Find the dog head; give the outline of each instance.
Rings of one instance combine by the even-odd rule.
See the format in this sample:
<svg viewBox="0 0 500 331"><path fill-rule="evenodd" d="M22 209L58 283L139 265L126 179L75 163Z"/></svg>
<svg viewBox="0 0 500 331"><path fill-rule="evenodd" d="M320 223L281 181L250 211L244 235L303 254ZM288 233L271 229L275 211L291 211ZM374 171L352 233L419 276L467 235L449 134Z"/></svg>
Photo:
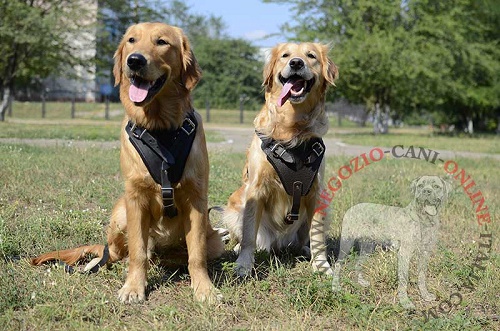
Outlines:
<svg viewBox="0 0 500 331"><path fill-rule="evenodd" d="M309 99L316 100L322 100L328 85L334 85L334 81L338 76L338 71L336 66L328 57L329 46L316 43L284 43L276 46L271 51L264 69L264 80L263 85L266 89L266 93L270 93L274 102L281 108L287 101L292 104L296 105L300 104Z"/></svg>
<svg viewBox="0 0 500 331"><path fill-rule="evenodd" d="M166 94L170 91L178 95L181 87L186 93L193 89L201 77L201 71L193 54L187 38L180 28L175 27L160 23L141 23L132 26L127 30L114 55L115 62L113 72L115 80L115 85L122 84L121 89L136 106L144 106L150 103L159 95Z"/></svg>
<svg viewBox="0 0 500 331"><path fill-rule="evenodd" d="M451 184L437 176L422 176L413 180L410 186L410 191L414 194L416 203L421 212L428 216L436 216L449 194L451 190Z"/></svg>

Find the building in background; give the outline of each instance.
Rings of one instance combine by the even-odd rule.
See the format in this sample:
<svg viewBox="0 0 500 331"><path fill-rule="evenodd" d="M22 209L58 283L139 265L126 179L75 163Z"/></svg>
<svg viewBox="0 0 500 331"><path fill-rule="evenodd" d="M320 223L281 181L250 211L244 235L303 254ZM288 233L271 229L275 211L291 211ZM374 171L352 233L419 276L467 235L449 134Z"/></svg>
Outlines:
<svg viewBox="0 0 500 331"><path fill-rule="evenodd" d="M67 38L68 48L80 53L76 54L83 59L88 59L85 65L77 65L72 68L69 68L57 74L42 80L42 92L45 98L52 100L73 100L91 102L98 101L101 94L100 87L96 80L97 69L94 59L97 53L97 34L98 0L81 0L82 5L88 13L82 16L86 21L80 23L91 26L87 31L81 31L76 34L68 34Z"/></svg>

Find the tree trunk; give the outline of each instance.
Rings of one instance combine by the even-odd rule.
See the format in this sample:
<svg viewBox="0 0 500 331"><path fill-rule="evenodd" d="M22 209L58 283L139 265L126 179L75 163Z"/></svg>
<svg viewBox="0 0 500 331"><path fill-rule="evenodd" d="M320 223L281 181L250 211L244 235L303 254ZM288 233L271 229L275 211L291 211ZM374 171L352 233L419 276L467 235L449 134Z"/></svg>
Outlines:
<svg viewBox="0 0 500 331"><path fill-rule="evenodd" d="M375 106L374 130L374 134L387 134L388 132L388 128L389 114L390 110L389 106L385 105L382 111L379 103L376 103Z"/></svg>
<svg viewBox="0 0 500 331"><path fill-rule="evenodd" d="M374 121L373 126L374 134L378 134L381 133L381 119L380 108L379 103L375 103Z"/></svg>
<svg viewBox="0 0 500 331"><path fill-rule="evenodd" d="M0 121L4 121L5 119L5 113L8 107L10 99L10 88L8 87L4 87L3 92L2 102L0 106Z"/></svg>
<svg viewBox="0 0 500 331"><path fill-rule="evenodd" d="M382 127L382 133L387 135L389 127L390 107L387 105L385 105L384 107Z"/></svg>
<svg viewBox="0 0 500 331"><path fill-rule="evenodd" d="M469 135L472 135L474 132L474 127L472 118L468 118L467 123L467 131Z"/></svg>

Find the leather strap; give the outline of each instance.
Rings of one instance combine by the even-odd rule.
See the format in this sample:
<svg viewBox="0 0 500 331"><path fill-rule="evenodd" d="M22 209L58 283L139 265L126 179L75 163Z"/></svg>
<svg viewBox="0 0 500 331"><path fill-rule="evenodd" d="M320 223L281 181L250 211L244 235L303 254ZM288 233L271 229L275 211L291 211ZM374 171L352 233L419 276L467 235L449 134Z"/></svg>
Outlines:
<svg viewBox="0 0 500 331"><path fill-rule="evenodd" d="M95 273L108 262L110 256L109 255L109 248L108 244L106 244L103 251L103 255L97 264L96 264L90 269L86 271L78 271L81 273L86 273L88 274ZM58 263L56 264L63 266L66 273L72 274L76 271L77 271L75 267L59 260L55 262Z"/></svg>
<svg viewBox="0 0 500 331"><path fill-rule="evenodd" d="M172 218L178 215L177 209L175 206L174 195L174 191L168 178L168 174L169 164L165 162L162 162L161 177L161 189L163 205L163 214L171 218Z"/></svg>
<svg viewBox="0 0 500 331"><path fill-rule="evenodd" d="M292 196L292 208L285 218L285 222L289 224L298 219L300 207L300 197L308 194L313 184L322 161L324 154L326 148L321 138L315 137L308 140L297 146L290 148L285 148L286 144L283 143L266 136L256 130L256 133L261 140L261 148L266 155L268 160L276 171L284 188L288 195Z"/></svg>
<svg viewBox="0 0 500 331"><path fill-rule="evenodd" d="M129 121L125 129L129 136L130 141L137 151L155 182L161 185L161 190L164 209L164 215L172 218L176 216L177 212L174 201L174 190L171 185L180 181L193 143L196 135L197 123L194 112L189 112L181 126L175 130L159 130L149 131Z"/></svg>
<svg viewBox="0 0 500 331"><path fill-rule="evenodd" d="M292 224L299 219L300 205L301 195L303 183L299 181L295 181L293 185L292 206L290 211L285 217L285 223L288 224Z"/></svg>

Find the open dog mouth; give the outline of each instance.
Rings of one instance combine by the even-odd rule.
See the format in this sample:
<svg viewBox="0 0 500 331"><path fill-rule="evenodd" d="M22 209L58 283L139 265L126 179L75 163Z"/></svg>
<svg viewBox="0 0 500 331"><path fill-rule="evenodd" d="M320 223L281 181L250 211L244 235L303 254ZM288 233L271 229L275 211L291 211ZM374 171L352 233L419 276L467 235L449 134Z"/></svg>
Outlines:
<svg viewBox="0 0 500 331"><path fill-rule="evenodd" d="M297 103L302 101L306 95L311 89L315 81L314 77L309 80L304 79L302 76L295 74L287 78L283 77L280 73L279 78L280 81L283 85L283 87L277 102L278 106L281 107L289 98L291 102Z"/></svg>
<svg viewBox="0 0 500 331"><path fill-rule="evenodd" d="M166 75L162 75L157 79L153 81L148 81L137 75L130 77L131 84L129 90L129 96L130 100L136 103L140 103L145 101L146 99L151 98L160 91L167 79Z"/></svg>
<svg viewBox="0 0 500 331"><path fill-rule="evenodd" d="M438 208L441 202L438 198L429 200L427 199L423 201L423 209L425 213L431 216L436 216L438 212Z"/></svg>

